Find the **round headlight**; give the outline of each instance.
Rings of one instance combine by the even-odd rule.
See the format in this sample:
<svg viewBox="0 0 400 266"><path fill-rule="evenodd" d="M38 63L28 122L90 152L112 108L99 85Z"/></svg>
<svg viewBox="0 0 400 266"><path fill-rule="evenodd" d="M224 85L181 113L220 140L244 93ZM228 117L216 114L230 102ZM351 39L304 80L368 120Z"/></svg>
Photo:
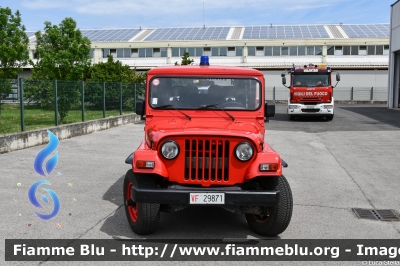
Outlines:
<svg viewBox="0 0 400 266"><path fill-rule="evenodd" d="M161 152L165 159L174 159L179 153L179 148L178 144L175 141L169 140L165 142L164 143L161 148Z"/></svg>
<svg viewBox="0 0 400 266"><path fill-rule="evenodd" d="M235 151L236 157L241 161L248 161L253 155L253 150L252 146L248 143L246 142L242 142L237 145Z"/></svg>

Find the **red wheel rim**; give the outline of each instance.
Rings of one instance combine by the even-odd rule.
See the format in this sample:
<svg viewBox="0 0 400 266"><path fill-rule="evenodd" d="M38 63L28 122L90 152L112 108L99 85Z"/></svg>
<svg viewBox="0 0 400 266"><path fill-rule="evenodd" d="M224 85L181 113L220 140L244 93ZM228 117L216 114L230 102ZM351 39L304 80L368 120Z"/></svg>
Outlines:
<svg viewBox="0 0 400 266"><path fill-rule="evenodd" d="M269 219L270 215L269 215L264 218L263 219L260 215L254 214L253 215L254 219L259 223L264 223Z"/></svg>
<svg viewBox="0 0 400 266"><path fill-rule="evenodd" d="M129 214L130 219L134 222L136 222L138 217L138 203L134 203L136 204L133 206L128 205L127 202L130 200L132 200L131 195L131 189L133 185L132 183L129 183L126 192L126 200L127 210Z"/></svg>

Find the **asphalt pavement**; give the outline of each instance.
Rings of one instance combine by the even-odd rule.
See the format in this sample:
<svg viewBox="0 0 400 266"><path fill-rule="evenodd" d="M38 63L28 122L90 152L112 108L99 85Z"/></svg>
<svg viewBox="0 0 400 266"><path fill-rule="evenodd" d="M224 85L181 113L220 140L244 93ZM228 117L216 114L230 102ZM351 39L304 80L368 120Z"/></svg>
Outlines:
<svg viewBox="0 0 400 266"><path fill-rule="evenodd" d="M400 212L400 111L388 109L380 105L340 105L335 107L335 116L332 121L316 118L289 120L285 112L286 104L277 104L276 115L266 126L266 140L290 166L283 171L293 191L294 209L290 226L277 239L400 239L400 222L388 222L360 219L352 212L352 208L391 209ZM136 149L144 136L143 125L139 122L61 141L58 148L59 160L55 170L47 177L40 176L33 170L33 162L38 152L43 149L44 145L0 155L0 213L0 235L5 239L127 239L144 238L133 233L128 224L123 206L122 188L124 175L129 168L124 162L127 156ZM231 213L216 207L191 207L173 214L161 213L160 225L157 232L145 237L151 239L261 238L249 229L244 216ZM44 221L35 216L37 209L30 203L27 194L32 184L44 178L51 183L49 188L58 194L61 204L60 212L52 220ZM0 244L0 261L4 262L4 240ZM43 264L38 262L10 263L10 265L32 265ZM86 262L75 265L95 265L99 262ZM60 265L54 262L44 262L43 265ZM144 265L157 265L157 262L148 262ZM191 265L204 264L194 261ZM172 262L166 264L175 265L180 263Z"/></svg>

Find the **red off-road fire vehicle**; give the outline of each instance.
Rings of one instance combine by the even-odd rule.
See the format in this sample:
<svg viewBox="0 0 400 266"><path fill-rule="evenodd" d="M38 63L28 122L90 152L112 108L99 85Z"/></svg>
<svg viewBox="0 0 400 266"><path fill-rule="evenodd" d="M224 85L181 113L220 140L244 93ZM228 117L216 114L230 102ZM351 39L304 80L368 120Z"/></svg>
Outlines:
<svg viewBox="0 0 400 266"><path fill-rule="evenodd" d="M283 85L290 89L290 95L288 99L288 107L287 112L290 120L294 120L296 117L311 116L325 117L326 121L331 121L334 116L334 106L333 89L340 80L340 75L336 72L336 85L332 86L331 74L332 72L330 66L319 66L311 64L309 66L305 65L304 67L297 67L293 66L289 72L291 80L289 88L286 85L286 80L285 73L281 74Z"/></svg>
<svg viewBox="0 0 400 266"><path fill-rule="evenodd" d="M234 213L244 214L251 229L260 235L273 236L280 234L287 228L291 218L293 205L291 189L282 172L282 167L288 166L273 149L264 140L265 131L264 123L275 114L275 106L264 101L265 86L264 75L259 71L253 69L208 65L205 57L200 65L164 67L155 68L149 71L146 84L145 101L138 101L136 105L136 113L145 116L144 139L136 151L126 159L126 163L131 164L132 168L126 173L123 190L126 215L132 230L138 234L148 234L156 231L159 221L160 211L171 212L193 205L219 206Z"/></svg>

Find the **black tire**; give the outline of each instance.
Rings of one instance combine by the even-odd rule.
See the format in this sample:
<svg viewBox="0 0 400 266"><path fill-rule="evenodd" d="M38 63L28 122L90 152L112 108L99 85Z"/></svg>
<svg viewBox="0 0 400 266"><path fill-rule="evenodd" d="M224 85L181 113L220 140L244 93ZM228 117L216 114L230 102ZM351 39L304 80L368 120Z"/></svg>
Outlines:
<svg viewBox="0 0 400 266"><path fill-rule="evenodd" d="M156 188L156 183L153 177L148 175L142 174L135 174L132 170L128 170L125 176L123 189L124 193L124 200L125 210L129 224L131 228L136 234L143 235L150 234L156 231L158 227L160 215L160 204L148 203L138 203L133 201L131 197L130 190L131 186L135 186L139 188Z"/></svg>
<svg viewBox="0 0 400 266"><path fill-rule="evenodd" d="M294 119L295 121L295 116L293 115L287 115L289 116L289 120L293 121Z"/></svg>
<svg viewBox="0 0 400 266"><path fill-rule="evenodd" d="M250 228L256 233L265 236L275 236L280 234L285 231L289 224L291 219L293 208L293 200L291 190L286 178L283 175L279 177L266 177L260 180L259 184L267 190L280 190L280 201L278 205L273 207L263 207L265 208L269 208L269 215L264 217L254 214L245 214L247 222Z"/></svg>
<svg viewBox="0 0 400 266"><path fill-rule="evenodd" d="M335 115L327 115L329 116L325 116L326 120L328 121L332 121L334 116Z"/></svg>

